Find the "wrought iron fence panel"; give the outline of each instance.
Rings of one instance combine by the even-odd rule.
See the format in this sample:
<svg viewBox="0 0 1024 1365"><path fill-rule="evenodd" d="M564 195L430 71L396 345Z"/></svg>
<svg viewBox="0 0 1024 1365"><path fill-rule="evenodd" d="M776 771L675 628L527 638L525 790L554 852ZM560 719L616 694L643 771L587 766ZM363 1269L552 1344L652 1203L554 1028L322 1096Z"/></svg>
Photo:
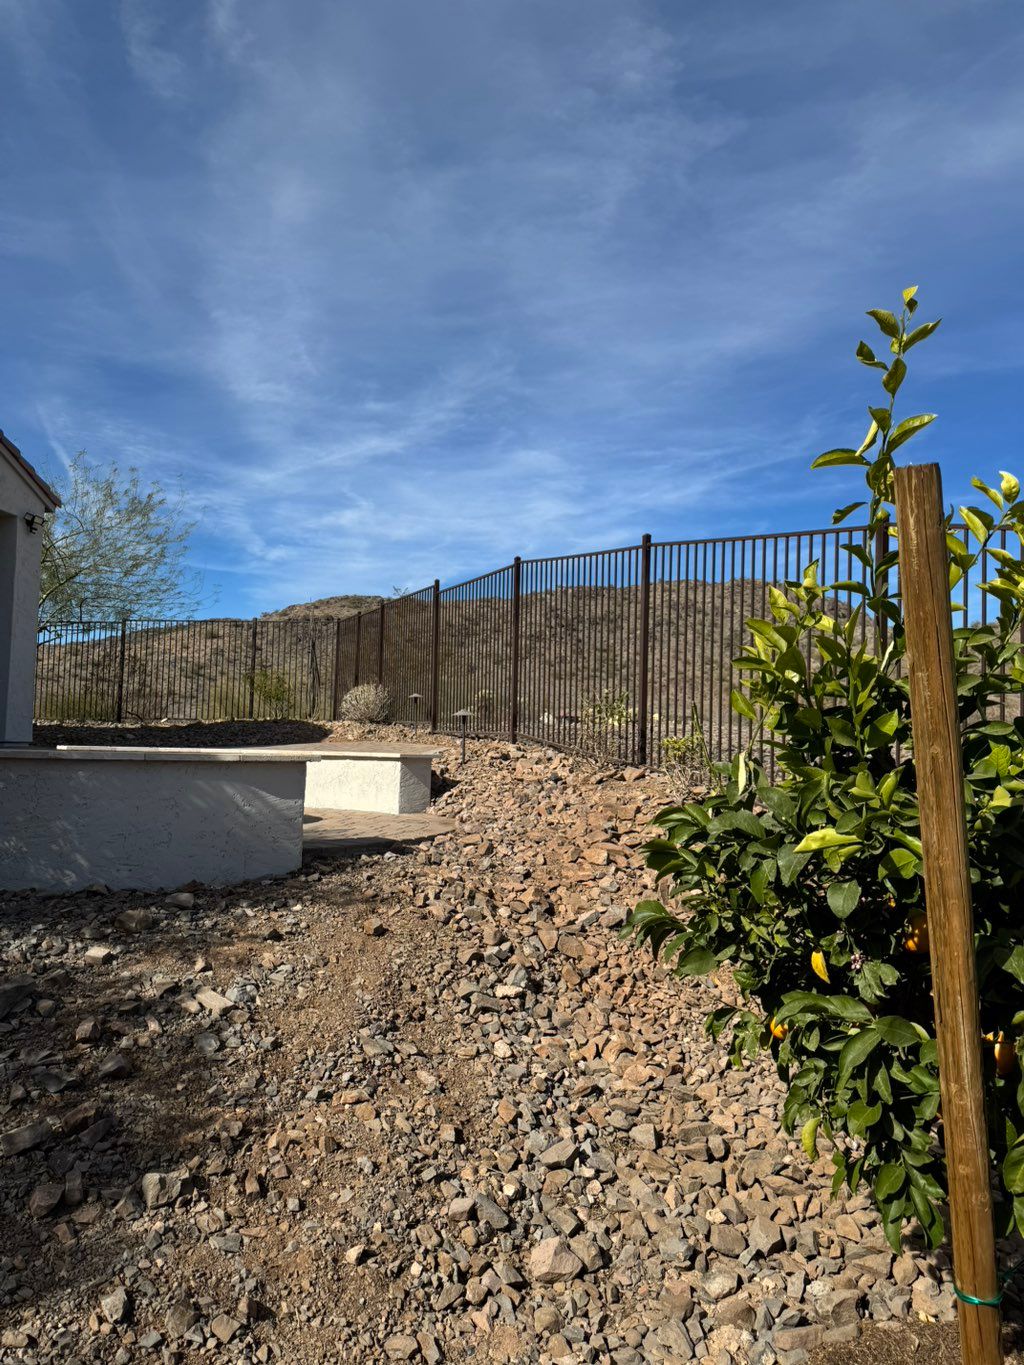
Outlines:
<svg viewBox="0 0 1024 1365"><path fill-rule="evenodd" d="M459 712L467 712L467 728L479 734L507 734L511 731L512 709L511 667L512 660L511 599L514 570L509 566L442 590L437 595L436 725L443 730L454 731L460 728Z"/></svg>
<svg viewBox="0 0 1024 1365"><path fill-rule="evenodd" d="M769 588L798 580L813 561L826 592L825 609L844 621L856 612L858 639L884 646L887 626L868 617L856 586L867 573L859 555L896 543L862 526L666 542L524 560L444 589L437 583L347 618L299 617L251 620L80 622L49 624L39 632L35 714L40 721L120 721L335 718L346 691L362 682L381 682L390 692L394 719L436 730L527 738L612 762L660 764L666 756L666 741L694 742L694 719L713 758L725 758L748 744L770 759L764 736L729 704L731 692L746 685L733 663L749 636L746 621L769 614ZM950 593L955 624L988 624L994 605L979 586L997 571L992 549L1011 549L1003 532ZM1000 719L1020 716L1022 696L1014 691L995 707ZM965 526L952 527L971 549L978 547ZM898 569L892 568L890 586L898 594ZM807 637L807 661L814 667L813 644Z"/></svg>

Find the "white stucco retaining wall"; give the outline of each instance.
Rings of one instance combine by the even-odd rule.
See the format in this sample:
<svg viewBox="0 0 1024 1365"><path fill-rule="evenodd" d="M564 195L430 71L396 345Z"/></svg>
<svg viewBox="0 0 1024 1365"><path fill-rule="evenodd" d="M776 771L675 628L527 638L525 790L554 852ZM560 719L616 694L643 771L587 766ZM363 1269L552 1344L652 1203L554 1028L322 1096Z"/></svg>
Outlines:
<svg viewBox="0 0 1024 1365"><path fill-rule="evenodd" d="M301 866L304 793L308 758L268 751L111 749L0 750L0 889L75 890L99 881L112 888L173 889L193 880L215 885L286 874Z"/></svg>
<svg viewBox="0 0 1024 1365"><path fill-rule="evenodd" d="M40 562L43 539L41 531L31 531L25 521L25 515L41 515L52 507L11 459L0 442L0 743L30 743L32 737L37 628L39 605Z"/></svg>
<svg viewBox="0 0 1024 1365"><path fill-rule="evenodd" d="M306 785L306 807L318 810L344 810L395 814L420 813L429 809L433 752L390 752L379 750L332 749L325 746L282 746L282 750L318 760L310 764Z"/></svg>

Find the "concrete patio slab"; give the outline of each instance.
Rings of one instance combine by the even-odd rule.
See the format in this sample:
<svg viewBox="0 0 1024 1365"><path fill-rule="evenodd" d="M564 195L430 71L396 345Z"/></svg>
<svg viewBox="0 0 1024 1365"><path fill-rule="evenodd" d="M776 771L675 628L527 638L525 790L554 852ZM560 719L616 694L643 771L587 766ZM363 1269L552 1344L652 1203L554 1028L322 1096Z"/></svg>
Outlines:
<svg viewBox="0 0 1024 1365"><path fill-rule="evenodd" d="M306 852L341 852L351 849L385 846L392 843L409 843L436 837L456 829L456 821L428 813L386 815L378 813L358 811L312 810L307 809L303 819L303 847Z"/></svg>

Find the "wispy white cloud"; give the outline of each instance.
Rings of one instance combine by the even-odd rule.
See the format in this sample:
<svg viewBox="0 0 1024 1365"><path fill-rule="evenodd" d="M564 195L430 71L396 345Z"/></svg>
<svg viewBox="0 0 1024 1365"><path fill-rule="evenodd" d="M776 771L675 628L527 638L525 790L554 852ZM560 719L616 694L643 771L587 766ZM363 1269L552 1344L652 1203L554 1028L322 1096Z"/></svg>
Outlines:
<svg viewBox="0 0 1024 1365"><path fill-rule="evenodd" d="M801 0L783 14L591 0L548 6L528 0L339 7L316 0L195 0L173 11L147 0L123 0L109 31L78 16L68 0L40 0L38 12L0 0L25 77L24 105L61 167L61 193L42 180L28 154L13 169L17 208L0 213L0 250L54 267L34 292L18 284L14 305L31 341L5 377L26 400L23 419L60 453L83 445L169 481L184 478L206 512L196 552L240 611L319 594L449 578L524 554L634 540L641 533L692 535L820 520L830 484L800 481L808 456L859 419L865 373L840 367L856 340L857 312L915 277L958 321L928 360L933 381L950 385L1010 364L1011 321L990 325L992 304L1014 311L997 277L1017 264L1024 98L1016 75L1021 30L982 5L916 0L885 16L891 43L918 53L899 80L865 60L880 5L822 8Z"/></svg>
<svg viewBox="0 0 1024 1365"><path fill-rule="evenodd" d="M174 12L149 0L120 0L120 20L128 61L135 75L154 93L165 98L181 98L186 92L186 65L182 57L167 44L175 25Z"/></svg>

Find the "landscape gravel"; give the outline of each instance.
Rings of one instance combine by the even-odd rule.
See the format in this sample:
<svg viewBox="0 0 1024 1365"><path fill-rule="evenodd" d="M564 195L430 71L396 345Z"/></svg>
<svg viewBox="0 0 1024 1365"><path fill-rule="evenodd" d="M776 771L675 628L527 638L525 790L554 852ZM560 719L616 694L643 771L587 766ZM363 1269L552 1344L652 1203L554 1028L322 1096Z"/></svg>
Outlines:
<svg viewBox="0 0 1024 1365"><path fill-rule="evenodd" d="M837 1356L867 1325L896 1339L910 1324L953 1319L949 1264L911 1239L895 1258L864 1196L831 1198L827 1147L812 1167L780 1128L780 1085L768 1058L738 1071L702 1028L705 1012L733 990L725 971L716 982L679 982L617 938L626 912L651 885L637 852L650 817L669 795L665 780L637 770L608 774L550 751L476 741L462 767L455 746L442 739L435 808L458 826L432 842L379 852L310 858L293 878L226 889L190 885L169 896L92 890L71 896L10 895L2 901L4 969L0 993L0 1219L0 1360L29 1362L246 1361L710 1362L714 1365L793 1365Z"/></svg>

